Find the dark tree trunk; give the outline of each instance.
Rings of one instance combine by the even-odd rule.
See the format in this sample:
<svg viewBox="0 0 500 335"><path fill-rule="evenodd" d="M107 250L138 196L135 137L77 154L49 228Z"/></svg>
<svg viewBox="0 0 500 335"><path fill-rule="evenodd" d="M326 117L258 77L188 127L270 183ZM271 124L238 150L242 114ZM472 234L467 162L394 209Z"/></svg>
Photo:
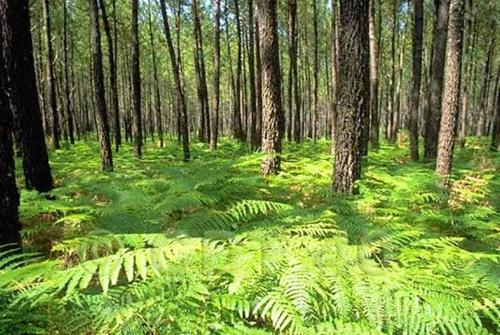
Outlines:
<svg viewBox="0 0 500 335"><path fill-rule="evenodd" d="M500 151L500 89L497 89L496 96L495 109L494 107L495 115L493 116L492 139L491 146L491 150L496 151Z"/></svg>
<svg viewBox="0 0 500 335"><path fill-rule="evenodd" d="M262 84L262 71L260 49L259 24L259 20L258 15L255 15L255 36L256 74L256 137L255 139L256 147L260 149L262 145L262 131L263 109Z"/></svg>
<svg viewBox="0 0 500 335"><path fill-rule="evenodd" d="M48 100L50 111L52 118L52 138L54 149L60 149L60 130L56 94L56 83L54 61L54 55L52 42L50 8L50 0L43 0L44 17L45 21L46 39L47 65L47 77L48 93L49 97Z"/></svg>
<svg viewBox="0 0 500 335"><path fill-rule="evenodd" d="M213 115L211 119L210 147L212 151L216 150L217 146L218 134L218 129L220 109L220 60L221 56L220 45L220 29L221 7L220 0L215 0L215 32L214 55L214 71L213 78L214 94L214 98Z"/></svg>
<svg viewBox="0 0 500 335"><path fill-rule="evenodd" d="M23 167L27 189L35 189L40 192L46 192L52 189L53 183L48 157L41 117L36 82L36 78L34 66L29 11L29 4L27 0L0 0L0 13L3 44L2 49L5 57L6 73L6 78L13 115L15 119L15 132L19 134L21 141L23 160Z"/></svg>
<svg viewBox="0 0 500 335"><path fill-rule="evenodd" d="M198 96L200 104L200 119L201 123L199 140L203 142L208 142L210 139L210 112L208 98L208 91L206 77L206 73L203 46L202 32L199 14L198 0L192 0L192 5L194 21L195 52L195 64L198 83Z"/></svg>
<svg viewBox="0 0 500 335"><path fill-rule="evenodd" d="M435 0L435 12L433 31L430 74L431 78L430 86L429 99L428 105L426 111L424 132L425 130L424 143L424 156L427 160L436 158L439 132L439 128L441 116L441 104L443 88L444 66L446 51L449 0Z"/></svg>
<svg viewBox="0 0 500 335"><path fill-rule="evenodd" d="M174 75L179 120L179 127L183 150L184 161L188 161L190 159L189 140L189 134L187 110L181 78L180 69L180 65L181 61L180 54L176 57L174 48L170 32L169 24L165 2L165 0L160 0L161 10L164 26L164 32L166 36L167 45Z"/></svg>
<svg viewBox="0 0 500 335"><path fill-rule="evenodd" d="M64 83L65 105L65 109L67 120L67 129L69 137L70 143L73 144L75 143L74 134L74 119L73 115L71 94L70 85L69 71L68 48L68 40L67 15L68 17L66 0L63 0L63 38L64 69Z"/></svg>
<svg viewBox="0 0 500 335"><path fill-rule="evenodd" d="M262 149L266 156L263 160L261 168L264 175L273 174L280 172L281 135L280 132L280 120L282 116L280 71L278 38L277 31L277 25L276 0L257 0L257 6L259 21L259 30L260 50L262 66L262 86L263 110Z"/></svg>
<svg viewBox="0 0 500 335"><path fill-rule="evenodd" d="M423 39L424 13L423 6L423 0L414 0L414 22L412 44L413 51L412 68L412 75L413 83L411 95L411 100L409 121L410 141L410 153L411 159L415 161L419 159L418 142L418 137L419 133L418 128L418 116L420 95L422 63Z"/></svg>
<svg viewBox="0 0 500 335"><path fill-rule="evenodd" d="M164 131L163 118L161 110L161 105L160 90L158 76L157 64L156 47L154 42L153 27L153 22L151 10L151 6L149 9L149 32L150 42L152 53L153 72L155 103L156 127L160 143L160 147L163 148L164 144L164 139L163 135Z"/></svg>
<svg viewBox="0 0 500 335"><path fill-rule="evenodd" d="M337 139L335 149L335 161L333 187L333 192L351 194L356 191L356 181L361 177L361 166L364 125L369 110L370 98L369 39L368 29L369 23L368 16L369 6L368 1L360 0L340 0L339 47L338 98Z"/></svg>
<svg viewBox="0 0 500 335"><path fill-rule="evenodd" d="M132 75L133 97L134 119L134 152L136 157L141 158L142 156L143 133L142 124L141 99L141 87L140 64L139 36L138 27L138 18L139 0L132 0L132 24L131 28L132 46Z"/></svg>
<svg viewBox="0 0 500 335"><path fill-rule="evenodd" d="M488 132L486 131L487 125L487 118L488 100L491 83L493 75L492 66L492 62L495 46L495 41L496 35L492 33L492 36L488 44L486 60L484 67L484 72L483 81L481 89L479 107L479 112L477 125L476 132L476 136L483 136Z"/></svg>
<svg viewBox="0 0 500 335"><path fill-rule="evenodd" d="M436 164L436 171L439 176L447 177L451 174L454 143L456 125L460 101L461 71L463 35L464 15L464 4L465 0L451 0L450 5L450 15L449 19L446 64L442 109L442 114L440 127L439 140ZM447 185L448 179L445 183Z"/></svg>
<svg viewBox="0 0 500 335"><path fill-rule="evenodd" d="M110 131L106 106L104 86L104 80L102 60L101 40L98 15L98 9L97 0L89 0L91 27L92 70L93 86L93 93L96 106L96 122L98 137L100 145L101 163L102 170L108 172L113 171L112 151L110 137Z"/></svg>
<svg viewBox="0 0 500 335"><path fill-rule="evenodd" d="M289 0L288 4L289 10L289 56L290 60L289 79L289 100L290 124L293 124L293 140L298 143L301 141L301 136L300 93L298 87L298 66L297 59L298 55L297 40L297 0ZM292 109L295 112L292 114Z"/></svg>
<svg viewBox="0 0 500 335"><path fill-rule="evenodd" d="M378 101L378 93L379 81L378 77L379 59L379 50L380 28L375 25L375 0L370 0L369 7L369 27L370 49L370 140L372 149L377 150L379 149L379 130L380 126L379 124Z"/></svg>
<svg viewBox="0 0 500 335"><path fill-rule="evenodd" d="M121 135L120 122L119 105L118 90L116 58L116 50L111 33L111 29L108 17L107 15L105 1L103 0L99 0L99 6L102 14L103 26L107 40L108 50L109 73L110 77L111 99L111 104L114 128L115 148L118 153L121 143ZM112 12L116 15L115 11Z"/></svg>
<svg viewBox="0 0 500 335"><path fill-rule="evenodd" d="M396 90L396 76L397 72L396 63L396 46L398 31L398 27L397 16L399 9L400 0L393 0L392 7L392 24L391 47L391 72L389 94L390 100L389 109L386 116L386 139L392 142L395 140L393 132L395 120Z"/></svg>
<svg viewBox="0 0 500 335"><path fill-rule="evenodd" d="M7 76L4 72L4 66L3 55L0 51L0 186L0 246L10 245L6 248L21 248L21 242L20 231L21 227L18 216L19 200L19 193L16 185L14 156L12 138L11 134L13 129L12 111L10 109L7 94L6 80ZM5 11L8 5L2 0L0 3L0 18L2 25L2 29L6 27L7 21L5 15ZM0 50L3 50L3 37L0 36ZM5 33L5 28L1 30Z"/></svg>

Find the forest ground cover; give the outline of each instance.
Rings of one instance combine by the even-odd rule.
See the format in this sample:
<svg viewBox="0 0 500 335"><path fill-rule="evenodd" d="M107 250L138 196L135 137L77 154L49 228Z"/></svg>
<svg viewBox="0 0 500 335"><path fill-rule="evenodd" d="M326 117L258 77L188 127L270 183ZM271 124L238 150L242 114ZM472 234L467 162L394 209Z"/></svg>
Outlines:
<svg viewBox="0 0 500 335"><path fill-rule="evenodd" d="M25 249L37 255L9 256L12 265L0 271L0 330L13 333L110 334L264 334L278 332L296 334L493 334L499 331L500 271L498 260L500 189L500 156L487 150L487 142L471 137L465 149L455 150L453 184L449 194L440 188L431 162L410 162L406 146L397 147L385 144L379 152L370 152L358 195L349 197L331 196L332 163L329 142L286 144L283 156L283 173L264 178L259 173L262 154L252 152L233 141L223 141L215 155L203 144L192 145L193 161L183 164L178 144L168 143L163 150L152 144L145 146L143 160L133 159L133 147L125 145L115 157L115 173L100 173L97 142L81 142L70 148L50 153L56 188L48 196L22 190L20 211Z"/></svg>

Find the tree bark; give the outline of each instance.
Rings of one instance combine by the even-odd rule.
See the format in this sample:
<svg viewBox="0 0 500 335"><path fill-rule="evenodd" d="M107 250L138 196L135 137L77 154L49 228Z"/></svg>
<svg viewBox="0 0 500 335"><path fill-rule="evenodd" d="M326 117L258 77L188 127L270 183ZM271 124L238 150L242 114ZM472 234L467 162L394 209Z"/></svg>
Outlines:
<svg viewBox="0 0 500 335"><path fill-rule="evenodd" d="M7 86L7 75L4 71L5 67L3 55L0 51L0 186L0 246L10 245L6 248L15 249L21 247L21 239L20 234L21 226L19 222L18 212L19 204L19 193L16 184L14 154L12 139L13 122L12 117L12 112L9 106ZM0 1L0 19L2 22L2 27L5 28L6 23L5 11L8 7L4 0ZM3 50L3 37L0 36L0 50ZM5 33L5 29L1 30Z"/></svg>
<svg viewBox="0 0 500 335"><path fill-rule="evenodd" d="M156 118L156 131L157 131L160 143L160 147L163 148L164 144L164 139L163 135L164 131L163 118L161 108L161 104L159 83L157 66L157 62L156 47L154 42L153 27L153 22L151 10L151 6L149 9L149 31L150 43L152 52L153 74L154 86L155 106L154 106Z"/></svg>
<svg viewBox="0 0 500 335"><path fill-rule="evenodd" d="M115 149L118 153L121 143L121 131L120 122L119 103L118 88L116 58L116 53L117 51L111 33L111 29L108 17L107 15L105 1L103 0L99 0L99 6L102 14L103 26L105 33L107 41L108 49L108 57L110 81L111 95L111 106L113 119L114 129ZM116 11L113 11L115 15L116 15Z"/></svg>
<svg viewBox="0 0 500 335"><path fill-rule="evenodd" d="M316 0L312 0L313 8L313 84L312 101L311 122L312 138L314 143L316 143L318 134L318 84L319 61L318 56L319 53L318 48L318 20L317 5Z"/></svg>
<svg viewBox="0 0 500 335"><path fill-rule="evenodd" d="M184 161L189 161L190 157L189 140L189 134L187 110L184 93L181 80L180 67L181 60L180 53L176 58L176 55L171 36L167 12L166 9L165 0L160 0L161 11L164 25L164 32L166 36L167 44L172 67L174 74L175 86L177 102L179 121L180 134L182 143Z"/></svg>
<svg viewBox="0 0 500 335"><path fill-rule="evenodd" d="M69 71L68 42L68 36L67 19L68 13L66 0L63 0L63 43L64 65L64 84L65 104L65 108L67 120L67 127L70 143L73 144L75 143L74 134L74 119L73 115L71 94L70 85Z"/></svg>
<svg viewBox="0 0 500 335"><path fill-rule="evenodd" d="M213 115L211 119L210 146L211 151L215 151L217 147L218 135L218 129L220 109L220 60L221 56L220 43L220 29L221 7L220 0L215 0L215 32L214 55L214 71L213 78L214 94L214 98Z"/></svg>
<svg viewBox="0 0 500 335"><path fill-rule="evenodd" d="M102 171L109 172L113 171L112 148L111 149L110 132L105 97L103 68L102 61L101 38L99 25L97 0L89 0L91 27L92 70L93 86L93 91L96 107L96 122L98 137L100 145L101 163Z"/></svg>
<svg viewBox="0 0 500 335"><path fill-rule="evenodd" d="M237 32L237 49L236 70L235 89L233 115L233 135L237 140L244 141L245 137L243 130L241 117L242 113L241 95L242 93L241 87L242 65L242 48L241 27L239 5L239 0L234 0L235 9L235 13Z"/></svg>
<svg viewBox="0 0 500 335"><path fill-rule="evenodd" d="M40 192L47 192L53 188L53 183L43 129L35 74L29 12L29 2L25 0L0 0L0 8L1 30L3 42L2 50L5 57L5 75L14 121L14 128L21 140L21 149L23 157L23 166L26 188L30 190L35 189Z"/></svg>
<svg viewBox="0 0 500 335"><path fill-rule="evenodd" d="M141 86L140 63L140 50L139 43L138 18L139 0L132 0L132 23L131 27L132 47L132 54L131 58L132 62L132 77L133 97L134 119L134 153L137 158L142 158L142 149L143 135L142 122L141 99Z"/></svg>
<svg viewBox="0 0 500 335"><path fill-rule="evenodd" d="M459 108L460 98L462 50L463 38L464 12L464 4L465 0L451 0L450 5L450 13L448 29L448 34L445 78L442 107L442 114L440 128L436 166L436 171L439 176L446 177L445 184L447 185L449 181L448 177L451 173L456 124Z"/></svg>
<svg viewBox="0 0 500 335"><path fill-rule="evenodd" d="M370 100L369 39L368 30L369 22L368 18L369 6L368 1L360 0L340 0L339 45L338 100L337 135L335 150L335 159L333 189L335 193L351 194L356 192L356 181L361 177L361 166L364 125L369 109Z"/></svg>
<svg viewBox="0 0 500 335"><path fill-rule="evenodd" d="M262 135L256 131L258 130L257 122L257 105L256 88L255 65L255 36L254 23L255 19L254 12L254 5L253 0L248 0L248 29L249 27L248 36L248 43L249 47L248 56L249 78L250 100L250 107L251 123L250 128L251 148L255 150L259 149L260 145L260 141L258 138Z"/></svg>
<svg viewBox="0 0 500 335"><path fill-rule="evenodd" d="M43 9L45 22L46 38L47 66L47 81L49 98L48 100L50 111L52 118L52 138L54 149L60 149L60 130L56 94L56 83L54 61L51 28L50 5L50 0L43 0Z"/></svg>
<svg viewBox="0 0 500 335"><path fill-rule="evenodd" d="M495 115L493 117L492 135L492 139L491 146L490 147L492 151L500 151L500 89L496 89L496 100L494 108ZM497 74L500 73L500 65ZM497 83L498 81L498 75L497 77Z"/></svg>
<svg viewBox="0 0 500 335"><path fill-rule="evenodd" d="M263 175L275 174L280 171L281 157L280 159L281 147L280 120L282 112L279 52L279 48L277 30L276 0L257 0L257 5L259 21L259 30L260 50L262 66L262 86L263 110L262 150L266 155L262 162L261 168Z"/></svg>
<svg viewBox="0 0 500 335"><path fill-rule="evenodd" d="M410 158L415 161L419 159L418 142L419 131L418 130L418 116L420 95L422 63L423 39L424 13L423 6L423 0L414 0L414 21L412 45L413 50L412 69L412 77L413 83L411 95L410 115L409 120L410 142Z"/></svg>
<svg viewBox="0 0 500 335"><path fill-rule="evenodd" d="M370 55L370 140L373 151L379 149L379 131L380 125L378 109L378 93L379 81L378 77L379 59L379 50L378 46L380 37L380 27L377 27L375 23L375 0L370 0L369 5L369 23ZM380 7L378 11L382 11Z"/></svg>
<svg viewBox="0 0 500 335"><path fill-rule="evenodd" d="M443 88L444 66L446 51L448 16L449 0L435 0L435 12L433 28L433 36L432 43L430 75L431 77L428 107L426 110L424 132L425 130L424 143L424 157L427 159L436 159L439 132L439 128L441 116L441 105Z"/></svg>

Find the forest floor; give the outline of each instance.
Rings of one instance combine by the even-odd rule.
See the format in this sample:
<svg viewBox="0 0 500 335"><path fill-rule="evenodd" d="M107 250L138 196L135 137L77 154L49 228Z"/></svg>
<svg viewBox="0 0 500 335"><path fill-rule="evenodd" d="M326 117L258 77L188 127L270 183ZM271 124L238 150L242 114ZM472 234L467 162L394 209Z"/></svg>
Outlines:
<svg viewBox="0 0 500 335"><path fill-rule="evenodd" d="M449 290L454 306L463 299L479 314L484 327L494 332L498 318L498 286L500 270L498 263L500 208L500 154L487 151L486 141L470 138L465 149L455 150L453 186L449 195L443 191L435 178L432 162L409 162L407 148L384 144L379 152L370 152L359 188L361 194L350 197L333 197L331 190L332 161L329 142L286 144L281 174L263 179L259 174L261 154L250 152L235 142L223 141L214 155L205 144L192 144L192 161L183 164L178 144L169 143L162 149L151 143L146 146L142 160L134 159L132 146L124 145L114 157L115 173L101 173L97 142L79 142L74 146L50 154L56 188L50 193L56 198L48 201L45 196L22 190L21 216L26 249L44 253L50 259L59 259L69 268L80 262L110 255L126 245L125 253L138 247L125 236L144 236L144 249L156 246L150 239L155 236L199 238L235 248L240 247L241 240L278 241L282 247L270 247L276 260L287 259L285 269L271 267L276 280L265 290L271 293L287 283L283 276L291 266L290 255L295 255L307 265L326 266L324 261L304 260L305 255L315 256L316 250L302 250L310 239L343 238L346 248L363 246L364 258L375 270L368 270L359 263L362 275L357 283L352 258L345 267L346 281L353 280L347 287L385 292L378 280L366 284L366 273L376 279L375 271L385 271L382 277L396 282L413 280L408 287L420 287L413 282L424 273L430 275L421 281L423 296L429 292L443 294ZM290 300L289 314L275 311L278 302L267 308L260 292L250 290L251 283L260 281L241 270L247 267L230 254L225 261L198 263L190 259L189 267L206 266L198 282L203 284L203 306L211 294L237 293L249 300L231 305L244 319L261 318L254 326L263 329L289 329L292 333L299 327L322 323L323 318L301 307L318 304L309 290L314 284L303 285L309 293L298 302L286 289L282 295ZM345 307L348 315L358 315L343 320L359 322L360 329L380 329L409 327L410 321L391 324L391 307L366 292L371 298L351 296L343 302L335 295L330 299L339 316ZM164 333L187 333L187 329L219 329L214 333L221 334L232 321L204 308L202 312L180 316ZM136 275L124 267L128 279L148 277L157 270L145 269L146 262L154 267L155 260L147 259L142 262L136 257ZM103 329L121 329L128 319L122 315L110 321L95 322ZM112 276L98 274L98 281L104 292L117 283ZM452 328L467 318L458 312L443 326ZM231 274L232 280L214 277L215 268L223 268ZM151 314L144 312L150 328L162 327ZM294 245L278 236L298 236L301 243ZM116 236L101 245L87 241ZM442 287L430 289L431 277L442 283ZM370 301L381 308L375 312L369 308ZM469 323L454 329L476 329ZM419 321L429 332L435 326ZM320 277L313 269L309 269L311 277ZM169 315L176 315L172 306L167 308ZM247 244L240 252L250 254ZM62 327L52 320L53 329ZM429 298L430 309L437 308ZM174 307L182 310L182 301ZM170 297L172 304L180 297ZM247 322L237 327L249 327Z"/></svg>

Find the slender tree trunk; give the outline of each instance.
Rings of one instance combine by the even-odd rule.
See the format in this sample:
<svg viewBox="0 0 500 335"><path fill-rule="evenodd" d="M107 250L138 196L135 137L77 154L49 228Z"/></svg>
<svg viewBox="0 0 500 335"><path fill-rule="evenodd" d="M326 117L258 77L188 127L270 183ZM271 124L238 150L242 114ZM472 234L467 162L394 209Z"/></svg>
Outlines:
<svg viewBox="0 0 500 335"><path fill-rule="evenodd" d="M178 111L180 133L183 149L184 160L187 161L190 159L189 141L189 132L187 110L182 83L180 69L181 58L179 53L177 57L176 56L170 32L168 17L166 9L165 0L160 0L161 10L164 26L164 32L166 36L168 50L174 75L176 95Z"/></svg>
<svg viewBox="0 0 500 335"><path fill-rule="evenodd" d="M411 159L415 161L419 159L418 142L418 137L419 133L418 128L418 114L420 97L421 77L423 42L424 10L423 9L423 0L413 0L414 10L414 21L412 45L413 50L412 71L413 87L412 85L411 99L409 123L410 137L410 153Z"/></svg>
<svg viewBox="0 0 500 335"><path fill-rule="evenodd" d="M334 193L344 193L351 194L356 192L356 182L361 176L362 145L365 120L368 114L370 101L369 37L368 30L369 22L368 18L369 6L368 0L340 0L339 50L338 95L337 142L336 140L333 188Z"/></svg>
<svg viewBox="0 0 500 335"><path fill-rule="evenodd" d="M274 174L280 172L281 157L280 159L281 147L280 120L282 116L280 71L278 38L277 31L277 25L276 0L257 0L257 5L259 21L259 28L260 50L262 66L262 79L263 113L262 149L266 156L263 160L261 168L264 175Z"/></svg>
<svg viewBox="0 0 500 335"><path fill-rule="evenodd" d="M492 76L492 62L495 45L496 34L492 34L491 38L488 45L487 52L486 60L484 68L483 84L482 84L480 97L479 110L478 121L476 131L476 136L483 136L486 134L487 114L488 97L490 89Z"/></svg>
<svg viewBox="0 0 500 335"><path fill-rule="evenodd" d="M65 103L65 107L67 119L67 126L70 143L73 144L75 143L74 134L74 119L73 115L71 94L70 85L69 73L68 46L68 39L67 16L68 16L66 0L63 0L63 38L64 69L64 83Z"/></svg>
<svg viewBox="0 0 500 335"><path fill-rule="evenodd" d="M43 0L44 17L45 21L46 39L47 65L47 79L49 99L49 107L51 111L52 121L52 138L53 144L55 149L60 149L60 132L58 111L57 107L56 90L56 83L52 40L51 29L50 4L50 0Z"/></svg>
<svg viewBox="0 0 500 335"><path fill-rule="evenodd" d="M214 98L213 115L211 119L210 147L211 151L215 151L217 147L218 135L218 129L220 109L220 60L221 56L220 45L220 29L221 7L220 0L215 0L215 32L214 55L214 71L213 78L214 94Z"/></svg>
<svg viewBox="0 0 500 335"><path fill-rule="evenodd" d="M139 43L138 20L139 0L132 0L132 23L131 27L132 45L132 77L133 97L134 119L134 153L137 158L142 158L143 131L142 126L141 96L141 86L140 63L140 50Z"/></svg>
<svg viewBox="0 0 500 335"><path fill-rule="evenodd" d="M392 20L391 51L391 74L389 94L390 96L390 108L387 112L388 114L386 118L386 137L390 142L394 142L394 135L393 133L395 121L396 89L396 76L397 72L396 63L396 38L398 34L399 29L398 28L397 15L399 11L400 0L393 0L392 7L393 5Z"/></svg>
<svg viewBox="0 0 500 335"><path fill-rule="evenodd" d="M298 55L297 40L297 4L296 0L289 0L288 4L289 10L289 56L290 60L289 83L289 102L290 116L292 116L291 112L295 106L293 117L293 140L298 143L301 141L301 136L300 93L298 87L298 66L297 59ZM290 117L290 123L292 123L292 117Z"/></svg>
<svg viewBox="0 0 500 335"><path fill-rule="evenodd" d="M495 98L496 100L494 108L494 113L492 121L493 125L492 126L492 135L491 150L496 151L500 151L500 89L497 88L496 92L496 96ZM497 74L497 84L498 82L498 75L500 72L500 65Z"/></svg>
<svg viewBox="0 0 500 335"><path fill-rule="evenodd" d="M151 5L149 8L149 33L152 56L153 70L154 89L155 103L156 127L160 143L160 147L163 148L164 144L164 140L163 136L164 130L163 119L161 109L161 104L159 83L157 65L156 46L154 42L153 27L153 22L151 10Z"/></svg>
<svg viewBox="0 0 500 335"><path fill-rule="evenodd" d="M34 64L29 12L29 2L25 0L0 0L1 39L3 40L2 50L5 57L5 67L6 73L0 77L5 77L5 84L8 88L9 101L14 119L14 131L19 134L21 141L21 149L23 157L23 169L25 177L26 189L35 189L40 192L47 192L53 188L53 182L50 168L42 123L36 83L36 78Z"/></svg>
<svg viewBox="0 0 500 335"><path fill-rule="evenodd" d="M254 10L254 5L253 0L248 0L248 25L249 29L248 36L248 43L249 47L248 58L249 75L250 101L251 129L250 127L251 146L253 150L257 150L260 146L260 142L259 137L261 137L261 134L257 132L258 127L257 124L257 106L256 87L255 64L255 36L254 23L255 19Z"/></svg>
<svg viewBox="0 0 500 335"><path fill-rule="evenodd" d="M242 122L241 118L242 112L241 96L242 92L241 86L242 68L242 48L241 27L239 5L239 0L234 0L237 32L237 50L236 71L235 90L233 116L233 135L237 140L244 141L245 137L243 133Z"/></svg>
<svg viewBox="0 0 500 335"><path fill-rule="evenodd" d="M98 137L100 145L101 161L101 167L103 171L108 172L113 171L112 148L111 149L110 132L105 97L103 68L102 61L101 38L99 25L97 0L89 0L91 27L92 72L93 82L93 93L96 105L96 121Z"/></svg>
<svg viewBox="0 0 500 335"><path fill-rule="evenodd" d="M319 67L318 32L318 20L317 5L316 0L312 0L313 6L313 64L313 77L312 112L311 110L312 117L311 121L312 135L313 142L316 143L318 134L318 87L319 81L318 77Z"/></svg>
<svg viewBox="0 0 500 335"><path fill-rule="evenodd" d="M436 158L438 141L439 129L441 114L441 104L443 88L444 66L446 51L449 0L435 0L435 13L433 29L430 76L431 74L430 91L427 112L424 118L425 119L424 156L427 160Z"/></svg>
<svg viewBox="0 0 500 335"><path fill-rule="evenodd" d="M377 28L375 22L375 0L370 0L369 7L370 5L369 14L369 28L370 50L370 140L373 150L379 150L379 129L378 96L378 88L379 84L378 75L379 62L378 64L379 56L378 39L380 39L380 27Z"/></svg>
<svg viewBox="0 0 500 335"><path fill-rule="evenodd" d="M258 15L255 15L255 36L256 74L256 136L255 140L256 148L260 149L262 145L262 132L263 110L262 83L262 71L260 50L259 23Z"/></svg>
<svg viewBox="0 0 500 335"><path fill-rule="evenodd" d="M464 7L465 0L451 0L450 5L450 13L448 30L447 54L445 68L446 66L443 98L441 123L440 127L439 140L436 164L436 171L439 176L448 177L451 173L453 152L456 124L459 108L460 100L461 70L464 17ZM447 180L444 184L448 184Z"/></svg>
<svg viewBox="0 0 500 335"><path fill-rule="evenodd" d="M110 81L111 95L111 105L114 129L115 149L118 153L121 143L120 115L119 110L118 85L117 75L116 56L116 49L111 32L111 28L107 14L105 2L104 0L99 0L99 6L101 11L104 31L106 36L108 48L108 57ZM116 16L116 12L114 9L113 12Z"/></svg>

